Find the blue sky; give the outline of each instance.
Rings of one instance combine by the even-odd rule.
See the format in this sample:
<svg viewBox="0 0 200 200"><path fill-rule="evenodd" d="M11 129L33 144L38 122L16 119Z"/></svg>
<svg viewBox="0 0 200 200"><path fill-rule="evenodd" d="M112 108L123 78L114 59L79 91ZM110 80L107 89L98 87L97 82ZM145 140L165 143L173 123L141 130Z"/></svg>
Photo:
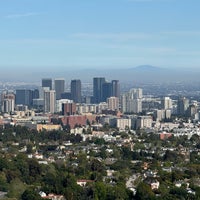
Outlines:
<svg viewBox="0 0 200 200"><path fill-rule="evenodd" d="M200 0L93 0L0 0L0 65L1 69L21 69L23 68L33 70L44 69L55 70L86 68L128 68L140 65L147 64L163 67L177 68L186 67L198 68L200 65L200 15L199 11L200 5Z"/></svg>

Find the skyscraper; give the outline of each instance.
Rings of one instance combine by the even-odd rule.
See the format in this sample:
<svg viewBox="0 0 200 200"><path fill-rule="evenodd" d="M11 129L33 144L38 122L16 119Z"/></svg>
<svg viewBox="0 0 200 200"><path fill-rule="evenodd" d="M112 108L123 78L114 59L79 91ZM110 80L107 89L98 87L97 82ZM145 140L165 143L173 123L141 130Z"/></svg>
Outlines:
<svg viewBox="0 0 200 200"><path fill-rule="evenodd" d="M16 98L15 100L17 105L21 104L24 105L30 106L31 104L31 99L32 95L31 90L23 89L17 89L16 92Z"/></svg>
<svg viewBox="0 0 200 200"><path fill-rule="evenodd" d="M101 101L105 102L108 100L106 99L112 96L112 83L108 82L104 82L106 83L103 83L102 88L102 96Z"/></svg>
<svg viewBox="0 0 200 200"><path fill-rule="evenodd" d="M119 80L112 80L112 96L117 97L119 98L120 96L120 89Z"/></svg>
<svg viewBox="0 0 200 200"><path fill-rule="evenodd" d="M55 90L44 90L44 112L47 113L54 113L55 111L56 99Z"/></svg>
<svg viewBox="0 0 200 200"><path fill-rule="evenodd" d="M49 90L52 90L52 79L48 78L44 78L43 80L42 78L42 87L45 88L43 87L47 88L48 86Z"/></svg>
<svg viewBox="0 0 200 200"><path fill-rule="evenodd" d="M76 103L81 103L81 81L79 80L71 80L71 99Z"/></svg>
<svg viewBox="0 0 200 200"><path fill-rule="evenodd" d="M177 114L181 115L185 115L189 106L189 99L188 99L184 97L179 97L177 104Z"/></svg>
<svg viewBox="0 0 200 200"><path fill-rule="evenodd" d="M15 98L16 104L20 105L19 104L30 106L34 105L33 104L33 99L35 99L39 98L39 91L37 89L33 90L21 89L17 89L16 92L16 100Z"/></svg>
<svg viewBox="0 0 200 200"><path fill-rule="evenodd" d="M54 87L56 94L56 98L57 100L61 99L61 94L64 93L65 89L65 80L63 79L55 79L54 83Z"/></svg>
<svg viewBox="0 0 200 200"><path fill-rule="evenodd" d="M103 95L102 92L102 87L105 82L105 78L101 77L97 77L93 78L93 93L94 103L100 103L102 100Z"/></svg>

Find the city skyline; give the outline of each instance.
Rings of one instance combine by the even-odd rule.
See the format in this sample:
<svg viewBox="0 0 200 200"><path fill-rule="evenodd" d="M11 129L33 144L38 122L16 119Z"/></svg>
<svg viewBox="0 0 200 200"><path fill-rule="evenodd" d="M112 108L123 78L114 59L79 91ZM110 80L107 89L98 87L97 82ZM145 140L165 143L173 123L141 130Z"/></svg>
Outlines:
<svg viewBox="0 0 200 200"><path fill-rule="evenodd" d="M77 0L72 2L61 0L55 2L34 0L27 1L23 0L16 1L8 1L2 0L0 10L0 21L1 25L0 42L1 59L0 64L3 73L13 70L24 70L23 73L26 74L26 70L36 73L38 70L44 73L47 70L52 73L59 71L86 69L100 69L129 68L144 64L149 64L163 68L189 68L198 69L200 61L200 51L198 42L200 35L200 31L197 26L200 17L198 9L200 4L198 1L189 2L185 0L181 1L175 0L134 0L84 1Z"/></svg>

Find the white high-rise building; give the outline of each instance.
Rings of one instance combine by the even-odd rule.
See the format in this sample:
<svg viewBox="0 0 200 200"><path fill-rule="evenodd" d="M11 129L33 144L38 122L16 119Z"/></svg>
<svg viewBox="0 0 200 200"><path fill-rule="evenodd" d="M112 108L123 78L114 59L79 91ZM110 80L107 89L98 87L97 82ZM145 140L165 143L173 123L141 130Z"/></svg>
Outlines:
<svg viewBox="0 0 200 200"><path fill-rule="evenodd" d="M15 95L11 93L12 94L7 93L9 94L5 94L3 93L1 97L2 98L1 101L1 111L7 113L14 112L15 106Z"/></svg>
<svg viewBox="0 0 200 200"><path fill-rule="evenodd" d="M162 102L163 106L164 111L165 110L170 109L172 109L172 99L169 97L164 97Z"/></svg>
<svg viewBox="0 0 200 200"><path fill-rule="evenodd" d="M115 110L119 110L119 98L117 97L111 97L107 99L108 107L108 109L115 111Z"/></svg>
<svg viewBox="0 0 200 200"><path fill-rule="evenodd" d="M143 95L143 92L141 88L134 88L129 91L129 92L131 95L133 99L142 99Z"/></svg>
<svg viewBox="0 0 200 200"><path fill-rule="evenodd" d="M2 111L6 113L14 112L15 104L15 100L13 99L4 99L3 102Z"/></svg>
<svg viewBox="0 0 200 200"><path fill-rule="evenodd" d="M127 93L122 95L121 94L120 101L121 112L125 113L127 110Z"/></svg>
<svg viewBox="0 0 200 200"><path fill-rule="evenodd" d="M54 113L55 111L56 99L56 95L55 90L44 90L44 112L47 113Z"/></svg>
<svg viewBox="0 0 200 200"><path fill-rule="evenodd" d="M138 113L142 112L142 89L140 88L135 88L131 89L128 93L123 94L121 97L121 108L122 112L133 113Z"/></svg>

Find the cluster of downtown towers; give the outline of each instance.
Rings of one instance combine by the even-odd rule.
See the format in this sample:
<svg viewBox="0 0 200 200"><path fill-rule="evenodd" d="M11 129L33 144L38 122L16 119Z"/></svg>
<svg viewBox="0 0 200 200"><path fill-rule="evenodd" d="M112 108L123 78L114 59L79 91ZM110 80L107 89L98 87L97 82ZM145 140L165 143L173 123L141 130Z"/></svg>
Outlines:
<svg viewBox="0 0 200 200"><path fill-rule="evenodd" d="M107 80L103 77L97 77L93 78L93 96L91 97L82 97L81 84L81 80L77 79L73 80L71 80L71 87L70 92L66 92L65 89L65 79L61 78L59 79L55 79L53 85L53 80L50 78L46 78L42 79L42 92L38 90L17 89L16 92L15 103L18 105L22 104L25 105L29 105L33 104L33 100L39 101L39 99L43 99L44 101L44 111L47 112L53 112L49 103L48 102L45 106L45 99L49 99L49 101L54 101L50 99L54 99L58 100L63 99L67 99L71 100L75 103L95 103L106 102L107 98L112 97L120 97L120 88L119 81L117 80L112 80L111 82L105 81ZM41 93L43 94L41 96L40 93Z"/></svg>
<svg viewBox="0 0 200 200"><path fill-rule="evenodd" d="M93 78L93 97L91 97L91 103L96 103L105 102L108 98L112 96L119 97L120 95L120 90L119 81L117 80L112 80L111 82L107 82L104 77L95 77L97 78ZM63 99L67 98L72 100L76 103L81 103L83 102L81 90L81 80L71 80L71 92L65 92L65 80L63 79L55 79L54 82L54 88L56 95L56 99L58 100L63 98ZM42 79L42 88L48 87L51 91L53 87L52 80L53 79Z"/></svg>

